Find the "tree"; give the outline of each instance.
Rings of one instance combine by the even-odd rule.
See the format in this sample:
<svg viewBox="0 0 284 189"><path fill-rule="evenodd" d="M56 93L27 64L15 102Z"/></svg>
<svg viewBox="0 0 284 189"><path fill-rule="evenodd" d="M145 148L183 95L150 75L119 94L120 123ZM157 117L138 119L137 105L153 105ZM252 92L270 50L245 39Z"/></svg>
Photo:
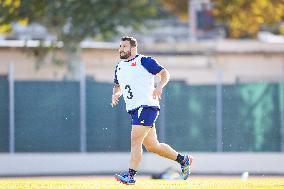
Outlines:
<svg viewBox="0 0 284 189"><path fill-rule="evenodd" d="M0 26L2 26L2 30L7 32L11 29L10 24L14 22L23 21L30 23L34 22L39 23L48 28L49 32L53 33L58 38L54 42L51 50L54 50L58 41L61 41L65 44L63 48L67 58L66 62L71 72L71 76L77 78L78 76L78 66L79 58L78 54L79 50L79 43L84 39L88 37L94 38L94 37L99 36L102 38L109 38L117 33L118 26L130 26L135 29L137 29L142 26L145 20L156 15L156 1L152 0L141 0L137 1L127 0L86 0L82 1L74 0L66 0L62 1L54 0L0 0ZM38 56L45 56L48 51L43 47L35 49Z"/></svg>
<svg viewBox="0 0 284 189"><path fill-rule="evenodd" d="M175 15L182 21L187 21L188 19L188 0L162 0L162 3L166 10L167 10Z"/></svg>
<svg viewBox="0 0 284 189"><path fill-rule="evenodd" d="M214 4L214 14L217 19L222 22L226 24L229 30L228 33L230 38L255 37L260 30L262 26L271 26L276 23L278 23L284 20L284 0L249 0L251 1L239 0L230 1L228 0L211 0Z"/></svg>
<svg viewBox="0 0 284 189"><path fill-rule="evenodd" d="M228 37L233 38L244 38L242 37L254 38L260 30L262 26L271 26L280 22L284 20L284 0L211 0L213 7L213 12L215 19L226 26L228 33ZM183 21L188 20L188 0L182 0L178 1L170 0L162 0L162 2L166 8L168 10L177 16ZM282 26L278 32L284 34L284 30Z"/></svg>

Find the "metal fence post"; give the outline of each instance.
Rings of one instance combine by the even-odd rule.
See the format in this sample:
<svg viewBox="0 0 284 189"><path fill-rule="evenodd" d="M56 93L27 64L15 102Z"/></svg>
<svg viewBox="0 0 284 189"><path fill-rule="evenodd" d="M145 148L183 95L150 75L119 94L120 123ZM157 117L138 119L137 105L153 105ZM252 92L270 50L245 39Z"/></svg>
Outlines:
<svg viewBox="0 0 284 189"><path fill-rule="evenodd" d="M15 151L15 119L14 102L14 67L12 63L10 64L9 65L8 81L9 85L9 151L10 153L14 153Z"/></svg>
<svg viewBox="0 0 284 189"><path fill-rule="evenodd" d="M222 152L223 150L223 131L222 133L223 125L223 101L222 90L223 74L223 70L217 70L217 77L216 94L216 117L217 141L217 150L218 152Z"/></svg>
<svg viewBox="0 0 284 189"><path fill-rule="evenodd" d="M160 113L160 119L159 134L159 138L162 142L166 142L166 120L165 115L166 111L165 96L165 92L166 92L165 90L162 96L160 106L161 106Z"/></svg>
<svg viewBox="0 0 284 189"><path fill-rule="evenodd" d="M284 66L283 64L282 72L281 87L282 87L280 105L281 117L281 151L284 152Z"/></svg>
<svg viewBox="0 0 284 189"><path fill-rule="evenodd" d="M85 68L84 64L81 64L80 69L80 151L82 152L86 152L87 150L87 144L86 127L86 79Z"/></svg>

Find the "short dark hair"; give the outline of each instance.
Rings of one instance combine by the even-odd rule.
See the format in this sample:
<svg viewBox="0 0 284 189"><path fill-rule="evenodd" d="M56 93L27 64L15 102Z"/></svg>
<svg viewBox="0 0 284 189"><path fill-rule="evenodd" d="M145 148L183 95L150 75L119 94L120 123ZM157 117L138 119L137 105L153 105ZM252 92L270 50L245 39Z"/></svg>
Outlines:
<svg viewBox="0 0 284 189"><path fill-rule="evenodd" d="M137 40L133 37L125 36L121 38L121 41L129 41L130 42L130 46L133 47L137 47Z"/></svg>

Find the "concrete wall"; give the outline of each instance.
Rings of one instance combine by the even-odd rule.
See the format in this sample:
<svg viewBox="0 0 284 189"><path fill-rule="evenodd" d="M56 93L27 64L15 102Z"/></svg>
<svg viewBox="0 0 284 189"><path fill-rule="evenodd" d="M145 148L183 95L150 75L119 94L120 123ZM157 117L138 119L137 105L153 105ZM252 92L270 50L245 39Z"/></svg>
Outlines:
<svg viewBox="0 0 284 189"><path fill-rule="evenodd" d="M284 59L284 44L270 44L254 41L211 41L209 42L187 43L159 44L140 44L139 49L140 53L153 56L170 71L172 79L179 80L185 80L191 84L213 84L217 82L216 70L223 70L225 83L245 82L278 81L283 77ZM35 70L35 58L29 54L30 48L24 48L23 44L0 44L0 74L8 74L8 63L14 63L15 67L15 79L42 79L61 80L67 72L66 67L56 66L50 62L50 55L46 60L47 63L41 66L39 70ZM87 75L101 81L112 82L113 78L115 65L119 60L118 47L118 43L94 43L86 45L82 45L81 60L85 64Z"/></svg>
<svg viewBox="0 0 284 189"><path fill-rule="evenodd" d="M120 172L128 169L129 153L86 153L88 154L73 153L21 153L15 154L0 154L0 176L33 175L50 175L83 174L96 174ZM240 174L245 171L254 174L262 175L273 174L284 174L284 157L283 153L193 153L194 159L192 170L193 174ZM144 153L143 159L139 171L141 173L159 173L170 167L177 169L180 169L177 163L160 157L154 154L148 153Z"/></svg>

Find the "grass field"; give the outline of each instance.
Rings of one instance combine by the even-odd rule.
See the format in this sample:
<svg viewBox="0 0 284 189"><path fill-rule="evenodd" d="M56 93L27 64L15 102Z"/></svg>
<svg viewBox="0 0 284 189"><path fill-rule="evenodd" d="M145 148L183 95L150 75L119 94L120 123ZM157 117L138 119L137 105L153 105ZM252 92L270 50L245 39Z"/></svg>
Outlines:
<svg viewBox="0 0 284 189"><path fill-rule="evenodd" d="M154 180L147 178L137 178L136 185L132 186L123 185L111 177L45 177L37 177L33 178L4 178L0 179L0 189L123 189L127 188L144 189L243 189L273 189L284 188L284 178L278 177L250 177L248 180L244 181L239 178L235 177L193 177L187 181L179 180Z"/></svg>

